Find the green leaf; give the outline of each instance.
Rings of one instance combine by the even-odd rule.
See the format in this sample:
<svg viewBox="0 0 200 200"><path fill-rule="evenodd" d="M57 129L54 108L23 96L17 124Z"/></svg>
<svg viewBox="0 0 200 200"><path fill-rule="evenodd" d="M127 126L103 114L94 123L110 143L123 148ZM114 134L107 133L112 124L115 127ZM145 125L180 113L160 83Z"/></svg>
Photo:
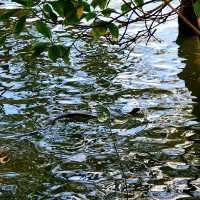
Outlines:
<svg viewBox="0 0 200 200"><path fill-rule="evenodd" d="M1 38L0 36L0 47L4 45L6 40L6 36L2 36Z"/></svg>
<svg viewBox="0 0 200 200"><path fill-rule="evenodd" d="M89 12L85 17L86 20L88 21L92 19L96 18L96 16L97 16L95 12Z"/></svg>
<svg viewBox="0 0 200 200"><path fill-rule="evenodd" d="M66 64L67 62L68 64L69 60L70 47L67 46L67 47L59 45L58 48L59 51L62 59L63 59Z"/></svg>
<svg viewBox="0 0 200 200"><path fill-rule="evenodd" d="M99 122L104 123L104 122L108 122L110 119L110 112L108 108L104 106L98 106L97 110L98 112L98 116L97 117Z"/></svg>
<svg viewBox="0 0 200 200"><path fill-rule="evenodd" d="M43 10L46 12L51 12L52 10L51 6L49 4L45 4L43 7Z"/></svg>
<svg viewBox="0 0 200 200"><path fill-rule="evenodd" d="M64 1L60 2L62 1L54 1L56 2L52 2L51 4L53 8L58 14L59 15L62 17L65 17L64 8L64 4L62 3L66 3Z"/></svg>
<svg viewBox="0 0 200 200"><path fill-rule="evenodd" d="M110 32L114 38L118 38L119 36L119 30L118 25L117 27L114 23L110 23L108 27Z"/></svg>
<svg viewBox="0 0 200 200"><path fill-rule="evenodd" d="M197 0L193 5L195 13L197 17L200 17L200 0Z"/></svg>
<svg viewBox="0 0 200 200"><path fill-rule="evenodd" d="M104 9L106 7L108 0L92 0L92 4L91 4L95 9L98 5L101 9Z"/></svg>
<svg viewBox="0 0 200 200"><path fill-rule="evenodd" d="M36 43L33 47L33 52L32 57L37 57L42 53L47 50L48 46L48 43Z"/></svg>
<svg viewBox="0 0 200 200"><path fill-rule="evenodd" d="M56 14L54 12L50 12L49 14L49 18L55 23L57 22L57 18L58 18Z"/></svg>
<svg viewBox="0 0 200 200"><path fill-rule="evenodd" d="M74 6L73 1L65 0L58 0L51 3L51 4L53 8L58 14L59 15L64 18L70 18L74 16L75 16L76 12L76 10Z"/></svg>
<svg viewBox="0 0 200 200"><path fill-rule="evenodd" d="M50 39L51 39L52 35L51 36L51 32L48 26L47 27L47 23L46 25L45 23L41 21L37 21L36 23L36 27L37 31L46 37Z"/></svg>
<svg viewBox="0 0 200 200"><path fill-rule="evenodd" d="M103 9L102 13L105 17L109 17L111 14L116 12L114 9L108 8L104 10Z"/></svg>
<svg viewBox="0 0 200 200"><path fill-rule="evenodd" d="M45 4L43 7L44 13L46 18L50 18L52 21L56 23L57 21L57 16L53 11L51 6L49 5L51 4Z"/></svg>
<svg viewBox="0 0 200 200"><path fill-rule="evenodd" d="M62 58L66 64L67 63L69 62L69 57L70 47L66 47L61 45L53 45L49 47L48 51L48 55L50 59L54 62L57 62L55 61L59 58Z"/></svg>
<svg viewBox="0 0 200 200"><path fill-rule="evenodd" d="M144 0L134 0L137 6L142 6L144 4Z"/></svg>
<svg viewBox="0 0 200 200"><path fill-rule="evenodd" d="M58 58L57 53L57 49L55 45L51 46L50 46L48 50L48 56L51 60L55 62L57 59Z"/></svg>
<svg viewBox="0 0 200 200"><path fill-rule="evenodd" d="M91 12L90 4L84 1L80 4L83 6L84 6L84 10L87 12Z"/></svg>
<svg viewBox="0 0 200 200"><path fill-rule="evenodd" d="M101 36L105 35L105 34L107 30L107 22L100 20L96 21L92 24L92 34L95 39L97 39Z"/></svg>
<svg viewBox="0 0 200 200"><path fill-rule="evenodd" d="M121 5L121 10L123 13L128 12L131 8L130 9L131 3L130 1L129 3L125 3Z"/></svg>
<svg viewBox="0 0 200 200"><path fill-rule="evenodd" d="M79 14L84 14L85 8L86 5L87 7L87 4L81 4L82 1L73 0L69 1L70 0L64 1L66 0L59 0L51 3L53 10L57 12L57 14L61 16L64 20L64 25L72 25L79 24L81 19L82 15ZM78 8L83 8L79 10ZM84 12L83 13L79 12L80 11ZM78 14L77 15L77 11L78 9Z"/></svg>
<svg viewBox="0 0 200 200"><path fill-rule="evenodd" d="M101 36L102 36L106 33L107 29L107 28L103 26L98 26L100 27L93 27L92 30L92 34L95 39L97 39Z"/></svg>
<svg viewBox="0 0 200 200"><path fill-rule="evenodd" d="M63 56L62 57L65 63L69 63L69 59L70 47L65 47L63 51Z"/></svg>
<svg viewBox="0 0 200 200"><path fill-rule="evenodd" d="M76 17L78 16L74 15L71 15L71 17L69 17L65 18L64 23L66 25L75 25L80 23L80 19Z"/></svg>
<svg viewBox="0 0 200 200"><path fill-rule="evenodd" d="M26 15L24 16L22 16L17 22L15 26L14 33L18 35L22 32L25 26L27 17Z"/></svg>

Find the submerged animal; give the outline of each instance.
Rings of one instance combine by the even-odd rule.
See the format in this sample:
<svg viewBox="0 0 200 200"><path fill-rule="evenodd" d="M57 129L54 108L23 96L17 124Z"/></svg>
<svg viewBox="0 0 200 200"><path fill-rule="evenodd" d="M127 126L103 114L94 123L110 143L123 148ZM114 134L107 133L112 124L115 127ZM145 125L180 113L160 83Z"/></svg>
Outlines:
<svg viewBox="0 0 200 200"><path fill-rule="evenodd" d="M59 115L53 119L52 120L51 119L49 124L55 125L56 121L64 119L70 122L76 121L77 122L81 122L88 121L93 119L96 120L98 119L98 115L96 113L92 113L85 111L72 111L74 112L70 112ZM140 111L142 110L139 108L136 108L132 109L129 113L118 116L119 117L121 118L127 116L127 114L133 116L138 117L136 116L141 117L141 115L143 115Z"/></svg>

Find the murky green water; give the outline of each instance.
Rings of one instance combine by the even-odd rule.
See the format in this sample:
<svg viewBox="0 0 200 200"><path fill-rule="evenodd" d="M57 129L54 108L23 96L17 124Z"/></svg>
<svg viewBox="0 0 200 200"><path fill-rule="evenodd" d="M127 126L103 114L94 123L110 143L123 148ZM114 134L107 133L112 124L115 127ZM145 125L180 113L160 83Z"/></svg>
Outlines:
<svg viewBox="0 0 200 200"><path fill-rule="evenodd" d="M187 38L178 45L175 41L177 36L176 22L171 22L160 28L159 37L163 39L162 43L152 42L147 46L141 42L126 61L123 54L108 54L106 45L92 49L83 43L78 44L88 55L80 55L76 52L72 52L70 65L60 63L53 64L44 56L34 61L30 61L26 50L31 43L32 38L25 32L18 41L10 37L6 45L7 49L0 49L0 143L1 150L0 159L0 199L82 199L127 199L128 192L128 199L169 199L200 199L200 154L199 147L200 89L200 44L198 38ZM58 121L53 125L46 125L51 118L68 111L87 111L95 113L99 105L107 106L111 111L113 117L120 116L139 106L145 115L138 117L122 117L112 121L111 130L107 124L92 120L81 122L75 122ZM66 38L60 32L60 39L67 43ZM16 51L21 52L21 56L16 56Z"/></svg>

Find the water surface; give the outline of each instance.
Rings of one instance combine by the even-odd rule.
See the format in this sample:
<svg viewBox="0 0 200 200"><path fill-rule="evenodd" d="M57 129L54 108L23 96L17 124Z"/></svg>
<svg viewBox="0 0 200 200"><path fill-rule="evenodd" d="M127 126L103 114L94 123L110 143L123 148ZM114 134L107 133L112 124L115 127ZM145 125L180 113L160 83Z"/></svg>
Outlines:
<svg viewBox="0 0 200 200"><path fill-rule="evenodd" d="M139 43L128 59L125 59L123 53L108 54L106 44L93 48L80 41L80 46L88 55L80 55L76 52L72 51L70 64L65 64L60 61L56 63L50 62L45 54L36 60L31 60L27 50L31 45L33 39L25 31L18 40L12 37L7 40L6 48L0 49L0 132L0 195L1 199L107 199L127 199L127 192L129 199L200 199L199 121L199 97L199 64L200 46L197 38L185 38L177 44L177 28L176 21L161 26L158 36L163 40L162 44L152 40L147 46L144 41ZM93 113L102 105L110 109L112 117L111 125L94 120L79 122L58 121L53 125L48 125L49 119L68 111L87 111ZM122 117L135 107L139 107L143 113L142 117ZM61 31L60 40L66 43L70 42ZM16 57L17 52L21 55Z"/></svg>

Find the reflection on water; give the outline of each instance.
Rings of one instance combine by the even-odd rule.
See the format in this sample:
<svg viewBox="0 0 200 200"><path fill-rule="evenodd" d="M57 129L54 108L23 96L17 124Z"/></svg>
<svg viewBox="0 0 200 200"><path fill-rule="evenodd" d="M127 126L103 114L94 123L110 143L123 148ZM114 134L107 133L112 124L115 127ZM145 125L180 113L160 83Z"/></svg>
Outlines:
<svg viewBox="0 0 200 200"><path fill-rule="evenodd" d="M179 74L179 77L184 80L185 80L186 87L190 90L192 95L196 98L192 100L197 103L194 105L193 112L200 120L200 89L199 91L200 85L200 42L199 37L186 37L184 38L180 38L179 56L183 58L184 59L185 67L183 71Z"/></svg>
<svg viewBox="0 0 200 200"><path fill-rule="evenodd" d="M167 41L160 44L153 41L147 47L141 42L135 50L133 55L126 61L120 53L108 54L106 45L91 49L88 44L80 43L82 50L88 51L88 55L77 55L77 51L71 54L71 63L66 65L61 62L52 64L47 58L46 54L34 61L30 61L26 49L33 39L25 31L17 43L11 36L7 41L6 48L0 49L0 191L0 199L81 199L124 199L128 194L130 199L169 199L200 199L200 185L199 130L197 117L199 112L197 106L199 101L198 80L198 54L199 48L195 39L191 42L187 39L180 44L179 49L176 43L176 25L171 23L162 27L160 34ZM49 119L62 113L69 111L81 110L93 113L97 111L98 106L102 104L110 109L112 117L111 127L94 119L78 122L57 121L54 125L48 125ZM140 107L144 114L135 118L125 114L135 107ZM65 37L61 35L60 40L67 42ZM16 51L20 52L21 56L16 56ZM123 176L127 177L124 185ZM188 90L192 91L192 96Z"/></svg>

